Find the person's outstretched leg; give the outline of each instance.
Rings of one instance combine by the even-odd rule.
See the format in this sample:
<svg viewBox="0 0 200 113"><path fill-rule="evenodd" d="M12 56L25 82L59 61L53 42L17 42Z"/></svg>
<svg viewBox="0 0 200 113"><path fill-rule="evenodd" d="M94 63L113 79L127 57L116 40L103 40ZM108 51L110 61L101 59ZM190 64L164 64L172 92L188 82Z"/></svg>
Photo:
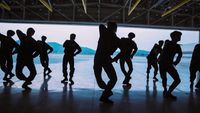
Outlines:
<svg viewBox="0 0 200 113"><path fill-rule="evenodd" d="M151 68L151 62L149 58L147 58L147 72L146 70L147 76L147 81L149 79L149 75Z"/></svg>
<svg viewBox="0 0 200 113"><path fill-rule="evenodd" d="M178 85L181 81L179 77L179 75L176 69L172 66L171 66L168 71L168 72L174 80L172 84L170 86L167 92L167 96L173 99L176 99L176 96L173 96L172 93L173 91Z"/></svg>
<svg viewBox="0 0 200 113"><path fill-rule="evenodd" d="M70 72L69 76L70 76L69 80L72 86L74 83L74 81L72 80L74 73L75 69L74 64L74 58L72 58L74 57L70 58L69 62L70 68Z"/></svg>
<svg viewBox="0 0 200 113"><path fill-rule="evenodd" d="M165 97L167 90L167 75L166 71L165 66L162 65L164 64L160 64L159 67L160 71L160 75L162 80L163 92L163 96Z"/></svg>
<svg viewBox="0 0 200 113"><path fill-rule="evenodd" d="M20 80L26 80L27 78L23 73L23 69L25 65L24 63L27 61L24 62L23 59L19 58L17 58L16 67L16 77Z"/></svg>
<svg viewBox="0 0 200 113"><path fill-rule="evenodd" d="M193 89L194 81L196 77L196 75L197 69L195 67L191 66L190 67L190 88Z"/></svg>
<svg viewBox="0 0 200 113"><path fill-rule="evenodd" d="M9 75L10 75L9 79L10 79L15 76L14 75L12 72L13 66L13 62L12 55L9 55L7 59L7 67Z"/></svg>
<svg viewBox="0 0 200 113"><path fill-rule="evenodd" d="M31 84L32 84L32 79L33 81L37 73L36 70L33 60L29 60L31 61L26 64L28 65L26 65L30 72L30 74L23 85L21 86L26 89L31 89L27 86Z"/></svg>
<svg viewBox="0 0 200 113"><path fill-rule="evenodd" d="M156 76L158 72L158 66L157 62L154 62L152 66L154 67L154 75L153 79L156 81L158 81L158 78L157 80Z"/></svg>
<svg viewBox="0 0 200 113"><path fill-rule="evenodd" d="M127 84L127 74L128 74L125 69L125 60L124 59L120 59L120 67L122 71L122 73L123 73L125 77L123 83L123 84Z"/></svg>
<svg viewBox="0 0 200 113"><path fill-rule="evenodd" d="M94 60L94 64L93 68L96 80L98 85L101 89L105 89L106 88L106 84L102 79L102 74L101 76L102 72L102 62L96 59Z"/></svg>
<svg viewBox="0 0 200 113"><path fill-rule="evenodd" d="M68 59L66 55L64 55L63 60L62 66L63 70L62 68L63 74L64 79L60 82L63 83L68 80L67 75L68 75L67 71L67 67Z"/></svg>
<svg viewBox="0 0 200 113"><path fill-rule="evenodd" d="M100 96L100 101L107 103L113 103L113 101L109 100L109 98L112 94L113 96L112 90L115 85L117 81L117 78L116 73L114 69L114 68L111 63L108 63L103 66L103 67L107 75L110 80L109 80L105 89L103 92L101 98Z"/></svg>
<svg viewBox="0 0 200 113"><path fill-rule="evenodd" d="M127 77L127 83L130 84L129 82L131 78L131 74L133 71L133 67L131 59L126 59L127 64L129 69L128 68Z"/></svg>

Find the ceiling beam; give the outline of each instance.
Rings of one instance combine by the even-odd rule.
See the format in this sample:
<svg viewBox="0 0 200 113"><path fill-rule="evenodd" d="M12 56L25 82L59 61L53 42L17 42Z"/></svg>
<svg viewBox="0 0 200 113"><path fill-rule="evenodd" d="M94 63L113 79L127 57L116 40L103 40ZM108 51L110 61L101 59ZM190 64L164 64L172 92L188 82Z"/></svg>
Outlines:
<svg viewBox="0 0 200 113"><path fill-rule="evenodd" d="M48 3L44 0L38 0L51 12L53 12L53 9L51 4L49 0L47 0L48 2Z"/></svg>
<svg viewBox="0 0 200 113"><path fill-rule="evenodd" d="M75 5L75 4L74 0L71 0L72 4Z"/></svg>
<svg viewBox="0 0 200 113"><path fill-rule="evenodd" d="M124 8L122 7L118 9L103 19L102 20L103 23L104 21L112 16Z"/></svg>
<svg viewBox="0 0 200 113"><path fill-rule="evenodd" d="M86 0L82 0L82 4L84 9L84 11L87 15L87 9L86 4Z"/></svg>
<svg viewBox="0 0 200 113"><path fill-rule="evenodd" d="M7 10L7 11L11 11L11 9L7 3L3 0L2 1L0 4L0 7Z"/></svg>
<svg viewBox="0 0 200 113"><path fill-rule="evenodd" d="M169 10L165 12L160 16L163 17L171 13L179 8L187 3L191 1L192 0L183 0L183 1Z"/></svg>
<svg viewBox="0 0 200 113"><path fill-rule="evenodd" d="M142 0L136 0L136 1L128 12L128 17L130 15L137 6L141 1Z"/></svg>
<svg viewBox="0 0 200 113"><path fill-rule="evenodd" d="M13 1L18 4L22 7L31 12L42 19L45 20L45 18L40 15L32 10L26 7L25 6L25 5L17 1Z"/></svg>

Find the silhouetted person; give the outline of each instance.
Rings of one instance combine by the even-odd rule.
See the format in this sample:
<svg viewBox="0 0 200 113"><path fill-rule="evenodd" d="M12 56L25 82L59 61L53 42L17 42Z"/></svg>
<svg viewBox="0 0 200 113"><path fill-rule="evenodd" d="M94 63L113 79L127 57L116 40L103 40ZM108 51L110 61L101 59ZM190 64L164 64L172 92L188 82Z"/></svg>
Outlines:
<svg viewBox="0 0 200 113"><path fill-rule="evenodd" d="M12 37L15 33L14 31L10 30L7 31L7 36L5 36L1 34L0 35L1 46L0 51L0 65L2 70L5 74L4 78L3 79L3 80L7 80L11 79L14 75L12 72L13 66L13 60L12 56L13 54L13 50L17 48L19 46ZM9 77L7 76L10 75Z"/></svg>
<svg viewBox="0 0 200 113"><path fill-rule="evenodd" d="M41 39L42 40L37 41L39 55L40 57L40 61L42 65L44 68L44 75L48 75L52 72L50 68L49 67L49 59L48 54L52 52L53 50L53 49L50 45L45 42L47 38L46 36L42 36Z"/></svg>
<svg viewBox="0 0 200 113"><path fill-rule="evenodd" d="M123 73L125 77L124 81L123 82L124 85L132 85L129 82L131 78L131 74L133 70L132 60L131 62L131 60L137 51L138 50L137 45L132 39L135 38L135 34L131 32L128 34L128 38L121 38L119 48L120 48L120 52L114 59L116 62L119 58L120 60L120 66ZM128 71L126 71L125 67L125 63L127 63L128 67Z"/></svg>
<svg viewBox="0 0 200 113"><path fill-rule="evenodd" d="M161 40L157 43L159 44L156 43L156 45L155 43L149 54L147 57L147 64L148 62L147 69L147 81L149 79L149 75L151 67L155 68L154 69L154 75L153 79L156 81L158 81L158 78L157 80L156 76L158 72L158 54L160 54L162 50L162 46L164 42L165 41Z"/></svg>
<svg viewBox="0 0 200 113"><path fill-rule="evenodd" d="M112 60L111 55L115 52L118 47L119 43L119 39L116 35L117 28L117 24L113 22L108 22L107 25L107 29L104 25L100 24L99 27L99 32L100 36L98 42L97 48L94 59L94 67L93 65L94 72L97 82L98 86L102 89L104 89L104 90L100 98L100 101L107 103L114 103L108 98L113 94L111 90L112 90L116 83L117 79L116 73L114 68L112 64L113 58ZM108 83L106 84L102 79L102 69L104 69L109 79Z"/></svg>
<svg viewBox="0 0 200 113"><path fill-rule="evenodd" d="M33 59L34 54L37 52L37 44L36 40L32 37L34 35L35 31L33 28L28 28L27 30L27 34L24 34L22 31L18 30L16 32L20 41L20 46L18 51L17 49L18 54L17 54L16 71L16 75L18 79L23 80L25 81L22 86L22 88L29 89L28 85L32 84L32 81L35 77L37 73L36 74L36 70ZM26 65L29 71L30 71L30 75L29 76L25 76L23 73L23 70Z"/></svg>
<svg viewBox="0 0 200 113"><path fill-rule="evenodd" d="M159 65L160 73L162 80L162 84L164 89L163 94L164 97L167 98L176 99L176 96L172 95L172 91L176 88L181 81L179 77L179 75L175 67L180 61L182 56L182 51L180 45L176 43L181 40L181 37L182 33L178 31L175 31L170 34L172 41L166 40L164 45L163 50L160 55ZM167 89L167 72L169 73L174 80L172 84L170 86L168 90ZM177 56L174 62L174 58L177 53Z"/></svg>
<svg viewBox="0 0 200 113"><path fill-rule="evenodd" d="M199 71L200 73L200 44L197 44L194 49L193 51L192 58L190 64L190 84L191 82L190 87L193 88L194 81L196 77L196 73ZM200 80L199 79L196 85L194 86L199 89L200 87Z"/></svg>
<svg viewBox="0 0 200 113"><path fill-rule="evenodd" d="M70 40L66 40L63 45L64 49L65 48L64 52L63 63L63 75L64 79L61 82L63 83L67 81L68 79L67 66L69 62L70 69L69 78L70 83L73 84L74 84L74 81L72 80L75 69L74 64L74 56L75 56L81 52L82 50L80 46L75 42L75 39L76 35L72 33L70 36Z"/></svg>

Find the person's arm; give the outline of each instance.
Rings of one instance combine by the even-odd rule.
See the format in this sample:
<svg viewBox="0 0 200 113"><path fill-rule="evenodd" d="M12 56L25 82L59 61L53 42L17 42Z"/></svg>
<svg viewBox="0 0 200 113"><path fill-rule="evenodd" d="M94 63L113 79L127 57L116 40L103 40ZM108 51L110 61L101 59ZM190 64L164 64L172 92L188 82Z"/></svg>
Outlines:
<svg viewBox="0 0 200 113"><path fill-rule="evenodd" d="M112 60L112 62L116 62L117 63L121 56L121 52L119 52Z"/></svg>
<svg viewBox="0 0 200 113"><path fill-rule="evenodd" d="M53 52L53 48L48 44L47 44L49 52L48 50L48 54Z"/></svg>
<svg viewBox="0 0 200 113"><path fill-rule="evenodd" d="M177 52L178 55L176 59L173 64L176 65L181 61L182 53L182 51L180 45L178 45Z"/></svg>
<svg viewBox="0 0 200 113"><path fill-rule="evenodd" d="M133 57L136 53L138 49L137 45L134 41L134 46L133 47L134 51L132 51L131 56L132 59Z"/></svg>
<svg viewBox="0 0 200 113"><path fill-rule="evenodd" d="M0 33L0 41L2 41L6 36Z"/></svg>
<svg viewBox="0 0 200 113"><path fill-rule="evenodd" d="M34 46L34 51L32 55L34 59L36 57L40 54L40 50L39 52L40 44L39 46L40 43L34 39L32 37L32 42Z"/></svg>
<svg viewBox="0 0 200 113"><path fill-rule="evenodd" d="M13 39L14 51L11 53L14 54L18 53L19 49L19 45L13 38L12 41Z"/></svg>
<svg viewBox="0 0 200 113"><path fill-rule="evenodd" d="M26 36L22 31L18 30L17 29L16 33L20 41L24 41L23 40Z"/></svg>
<svg viewBox="0 0 200 113"><path fill-rule="evenodd" d="M78 50L74 53L74 57L75 56L80 53L81 53L82 50L80 46L76 43L76 50Z"/></svg>

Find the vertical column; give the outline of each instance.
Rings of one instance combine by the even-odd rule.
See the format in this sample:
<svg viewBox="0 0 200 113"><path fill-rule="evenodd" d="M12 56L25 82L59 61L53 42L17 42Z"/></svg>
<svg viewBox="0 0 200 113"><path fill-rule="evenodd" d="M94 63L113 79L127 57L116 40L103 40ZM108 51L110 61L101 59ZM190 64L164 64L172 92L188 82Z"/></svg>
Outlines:
<svg viewBox="0 0 200 113"><path fill-rule="evenodd" d="M49 10L48 12L48 21L50 21L50 14L51 14Z"/></svg>
<svg viewBox="0 0 200 113"><path fill-rule="evenodd" d="M4 19L5 10L2 8L1 7L2 12L1 17L1 19Z"/></svg>
<svg viewBox="0 0 200 113"><path fill-rule="evenodd" d="M73 5L73 21L75 21L75 5Z"/></svg>
<svg viewBox="0 0 200 113"><path fill-rule="evenodd" d="M99 1L98 8L98 22L100 22L100 12L101 14L100 10L101 6L100 8L100 3Z"/></svg>
<svg viewBox="0 0 200 113"><path fill-rule="evenodd" d="M26 7L25 0L23 0L23 6L24 4L23 11L23 20L25 20L25 13L26 9L25 11Z"/></svg>
<svg viewBox="0 0 200 113"><path fill-rule="evenodd" d="M197 43L200 43L200 28L199 31L199 42Z"/></svg>
<svg viewBox="0 0 200 113"><path fill-rule="evenodd" d="M172 14L171 17L171 25L174 26L174 14Z"/></svg>
<svg viewBox="0 0 200 113"><path fill-rule="evenodd" d="M150 10L148 10L147 13L147 23L149 26L150 22Z"/></svg>
<svg viewBox="0 0 200 113"><path fill-rule="evenodd" d="M124 7L123 10L123 23L125 23L125 8L127 7Z"/></svg>

